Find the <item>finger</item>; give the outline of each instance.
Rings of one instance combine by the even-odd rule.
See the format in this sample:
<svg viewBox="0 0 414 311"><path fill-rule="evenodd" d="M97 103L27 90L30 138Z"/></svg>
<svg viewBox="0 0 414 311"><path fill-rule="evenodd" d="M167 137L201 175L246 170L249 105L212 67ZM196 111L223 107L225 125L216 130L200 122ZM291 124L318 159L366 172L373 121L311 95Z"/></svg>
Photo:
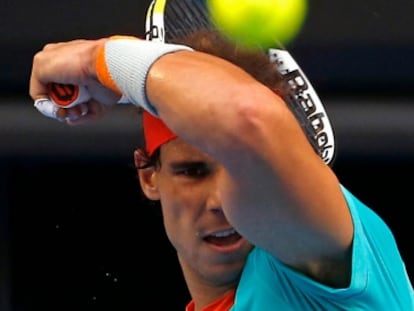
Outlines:
<svg viewBox="0 0 414 311"><path fill-rule="evenodd" d="M73 121L78 119L88 114L88 106L85 104L80 104L75 107L69 109L65 109L58 106L51 100L47 98L43 98L35 100L34 104L35 108L45 116L51 118L61 121Z"/></svg>
<svg viewBox="0 0 414 311"><path fill-rule="evenodd" d="M59 107L52 102L52 101L47 98L39 98L41 99L36 99L34 103L34 107L45 116L51 118L56 119L61 121L61 120L57 113L59 109Z"/></svg>
<svg viewBox="0 0 414 311"><path fill-rule="evenodd" d="M81 43L89 41L90 40L84 39L74 39L74 40L58 42L54 42L48 43L43 46L42 51L50 51L59 48L63 46L75 45Z"/></svg>
<svg viewBox="0 0 414 311"><path fill-rule="evenodd" d="M87 115L89 110L88 105L85 103L81 103L83 104L78 104L78 105L71 108L63 109L59 109L57 114L59 118L64 118L64 120L69 121L75 121Z"/></svg>
<svg viewBox="0 0 414 311"><path fill-rule="evenodd" d="M79 113L77 117L66 118L67 123L71 125L77 125L86 123L92 120L97 120L102 118L106 113L106 112L111 106L104 105L94 100L90 100L90 101L84 104L78 105L80 106L85 105L87 109L87 113L80 114ZM73 110L71 109L77 108L75 106L74 108L67 109L71 111Z"/></svg>
<svg viewBox="0 0 414 311"><path fill-rule="evenodd" d="M32 99L35 100L41 99L50 97L48 95L47 85L46 85L40 81L38 70L42 67L38 64L42 62L40 55L39 57L39 53L38 53L34 56L33 60L32 69L30 77L29 86L29 93Z"/></svg>

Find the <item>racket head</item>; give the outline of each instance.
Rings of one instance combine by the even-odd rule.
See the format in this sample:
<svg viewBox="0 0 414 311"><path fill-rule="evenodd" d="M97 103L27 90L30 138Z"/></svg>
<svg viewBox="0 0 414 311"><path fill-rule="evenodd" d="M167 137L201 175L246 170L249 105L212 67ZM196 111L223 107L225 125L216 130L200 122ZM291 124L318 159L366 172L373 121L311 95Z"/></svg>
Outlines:
<svg viewBox="0 0 414 311"><path fill-rule="evenodd" d="M285 81L288 89L284 99L299 122L314 150L323 160L327 165L332 165L336 155L336 141L334 131L323 103L310 82L290 53L282 46L277 42L275 42L275 48L268 50L269 60L274 63L277 69ZM196 30L208 29L217 30L209 16L207 0L152 0L147 11L145 26L145 36L147 40L168 43L175 43L176 39L187 35Z"/></svg>
<svg viewBox="0 0 414 311"><path fill-rule="evenodd" d="M205 0L152 0L147 11L145 35L147 40L163 42L174 43L176 39L187 35L194 31L202 29L213 29L214 26L209 17L207 5Z"/></svg>

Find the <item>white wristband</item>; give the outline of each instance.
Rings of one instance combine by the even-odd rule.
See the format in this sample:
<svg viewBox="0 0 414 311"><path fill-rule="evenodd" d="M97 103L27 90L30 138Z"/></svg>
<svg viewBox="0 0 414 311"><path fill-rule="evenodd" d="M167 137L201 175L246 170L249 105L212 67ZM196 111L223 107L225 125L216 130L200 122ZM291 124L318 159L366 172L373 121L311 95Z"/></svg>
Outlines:
<svg viewBox="0 0 414 311"><path fill-rule="evenodd" d="M117 39L107 41L105 44L105 62L109 73L112 79L125 97L133 104L140 106L157 117L157 111L151 104L148 99L146 93L146 81L148 72L155 61L162 56L166 54L181 50L192 50L190 47L182 45L160 43L143 40L138 40L117 38Z"/></svg>

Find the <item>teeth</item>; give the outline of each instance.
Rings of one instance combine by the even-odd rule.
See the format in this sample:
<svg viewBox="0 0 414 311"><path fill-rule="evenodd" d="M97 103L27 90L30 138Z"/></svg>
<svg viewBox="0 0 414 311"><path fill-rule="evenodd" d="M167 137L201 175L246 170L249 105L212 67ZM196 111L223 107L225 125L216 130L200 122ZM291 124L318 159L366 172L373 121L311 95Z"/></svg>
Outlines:
<svg viewBox="0 0 414 311"><path fill-rule="evenodd" d="M223 231L211 234L211 236L218 237L226 237L236 233L235 229L231 229L229 230Z"/></svg>

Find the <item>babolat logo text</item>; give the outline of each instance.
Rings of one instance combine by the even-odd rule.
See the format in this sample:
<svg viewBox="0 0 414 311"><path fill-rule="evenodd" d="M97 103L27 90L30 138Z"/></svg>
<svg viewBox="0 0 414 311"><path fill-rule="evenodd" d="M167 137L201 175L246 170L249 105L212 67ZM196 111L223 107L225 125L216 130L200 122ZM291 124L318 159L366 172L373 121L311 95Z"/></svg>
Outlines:
<svg viewBox="0 0 414 311"><path fill-rule="evenodd" d="M329 141L327 133L325 131L325 123L328 122L327 117L325 112L319 110L311 93L307 82L299 70L295 70L282 75L289 86L290 94L290 98L300 105L306 117L310 122L314 131L314 137L317 143L318 149L321 157L325 160L329 157L329 149L333 149L333 145Z"/></svg>
<svg viewBox="0 0 414 311"><path fill-rule="evenodd" d="M335 152L335 146L334 135L328 117L322 104L318 96L310 83L304 74L288 52L284 50L270 49L270 59L278 65L278 70L287 84L289 90L288 99L288 103L305 130L310 141L318 153L325 162L329 163L333 160Z"/></svg>
<svg viewBox="0 0 414 311"><path fill-rule="evenodd" d="M161 41L163 40L162 31L156 26L154 24L146 34L147 38L147 40L154 41Z"/></svg>

